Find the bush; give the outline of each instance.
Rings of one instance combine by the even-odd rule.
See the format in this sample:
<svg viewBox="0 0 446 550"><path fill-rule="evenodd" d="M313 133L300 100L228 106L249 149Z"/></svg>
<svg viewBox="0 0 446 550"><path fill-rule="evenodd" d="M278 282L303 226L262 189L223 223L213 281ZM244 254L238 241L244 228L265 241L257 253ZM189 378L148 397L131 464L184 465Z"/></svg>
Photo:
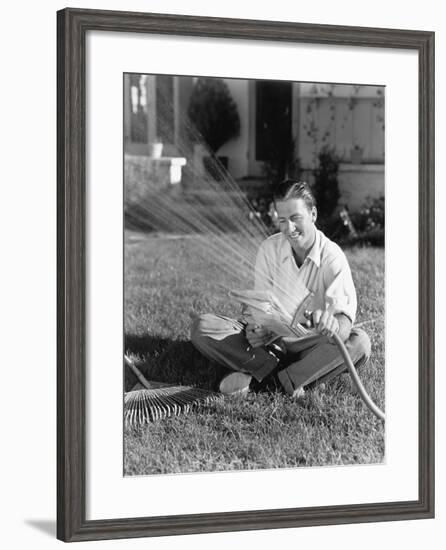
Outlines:
<svg viewBox="0 0 446 550"><path fill-rule="evenodd" d="M378 246L384 246L385 242L385 200L383 195L381 197L373 199L369 198L359 212L352 213L350 217L357 234L347 236L344 242L347 244L360 244Z"/></svg>
<svg viewBox="0 0 446 550"><path fill-rule="evenodd" d="M383 195L381 197L373 199L369 198L359 212L357 212L351 215L352 221L355 227L358 232L370 232L380 230L384 230L385 226L385 200Z"/></svg>
<svg viewBox="0 0 446 550"><path fill-rule="evenodd" d="M221 146L231 139L239 136L240 132L240 119L238 113L236 104L231 96L228 86L222 79L214 78L198 78L192 92L188 108L188 116L212 151L216 153Z"/></svg>

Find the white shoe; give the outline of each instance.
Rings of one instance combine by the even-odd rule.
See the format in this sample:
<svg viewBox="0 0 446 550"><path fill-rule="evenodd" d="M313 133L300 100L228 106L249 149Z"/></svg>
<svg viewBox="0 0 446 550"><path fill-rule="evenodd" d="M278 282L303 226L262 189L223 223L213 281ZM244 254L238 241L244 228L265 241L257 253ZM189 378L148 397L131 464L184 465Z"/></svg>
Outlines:
<svg viewBox="0 0 446 550"><path fill-rule="evenodd" d="M299 387L295 389L292 395L292 398L295 399L299 399L303 397L304 397L305 393L304 387L300 386Z"/></svg>
<svg viewBox="0 0 446 550"><path fill-rule="evenodd" d="M240 372L232 372L225 376L221 381L219 385L219 390L222 394L227 395L241 395L246 394L249 390L249 386L252 379L250 375Z"/></svg>

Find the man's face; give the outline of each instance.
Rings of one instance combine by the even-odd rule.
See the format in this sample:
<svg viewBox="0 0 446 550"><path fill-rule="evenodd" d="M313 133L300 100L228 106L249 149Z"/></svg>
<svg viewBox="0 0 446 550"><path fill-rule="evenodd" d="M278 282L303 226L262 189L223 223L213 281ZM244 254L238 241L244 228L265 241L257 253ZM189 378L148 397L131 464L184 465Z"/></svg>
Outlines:
<svg viewBox="0 0 446 550"><path fill-rule="evenodd" d="M305 252L313 245L315 234L315 223L317 215L316 209L314 207L310 210L302 199L298 198L293 198L283 201L276 201L277 220L279 224L280 231L285 235L292 246L297 251Z"/></svg>

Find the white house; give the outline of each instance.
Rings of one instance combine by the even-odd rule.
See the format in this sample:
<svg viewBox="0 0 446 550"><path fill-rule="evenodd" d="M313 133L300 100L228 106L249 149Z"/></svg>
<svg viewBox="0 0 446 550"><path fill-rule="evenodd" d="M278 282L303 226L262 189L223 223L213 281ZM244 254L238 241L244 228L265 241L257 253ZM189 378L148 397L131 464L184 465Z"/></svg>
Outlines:
<svg viewBox="0 0 446 550"><path fill-rule="evenodd" d="M241 124L240 135L220 148L218 154L229 158L228 170L235 179L249 178L258 179L264 176L264 163L268 157L270 145L287 141L293 144L295 157L299 159L306 178L311 180L311 170L317 165L317 154L323 146L333 147L342 160L339 169L340 201L354 210L360 207L368 197L384 196L385 122L385 91L383 87L259 80L224 79L237 106ZM164 142L164 158L186 157L188 162L193 162L189 152L184 150L187 137L187 106L196 80L192 77L161 75L125 75L124 84L125 99L124 133L126 153L132 155L147 155L147 143L158 138Z"/></svg>

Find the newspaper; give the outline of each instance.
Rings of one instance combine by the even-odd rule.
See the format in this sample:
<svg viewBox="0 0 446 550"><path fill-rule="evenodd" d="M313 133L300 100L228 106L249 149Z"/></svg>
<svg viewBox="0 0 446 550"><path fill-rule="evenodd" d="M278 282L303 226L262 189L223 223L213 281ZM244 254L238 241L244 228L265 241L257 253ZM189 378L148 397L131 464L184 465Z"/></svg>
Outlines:
<svg viewBox="0 0 446 550"><path fill-rule="evenodd" d="M242 290L234 290L229 293L230 296L245 306L245 311L251 316L255 323L272 333L272 337L271 342L280 337L301 340L314 336L316 331L305 326L298 319L302 319L304 310L306 305L312 297L312 293L308 291L301 301L293 317L286 310L277 298L270 291Z"/></svg>

